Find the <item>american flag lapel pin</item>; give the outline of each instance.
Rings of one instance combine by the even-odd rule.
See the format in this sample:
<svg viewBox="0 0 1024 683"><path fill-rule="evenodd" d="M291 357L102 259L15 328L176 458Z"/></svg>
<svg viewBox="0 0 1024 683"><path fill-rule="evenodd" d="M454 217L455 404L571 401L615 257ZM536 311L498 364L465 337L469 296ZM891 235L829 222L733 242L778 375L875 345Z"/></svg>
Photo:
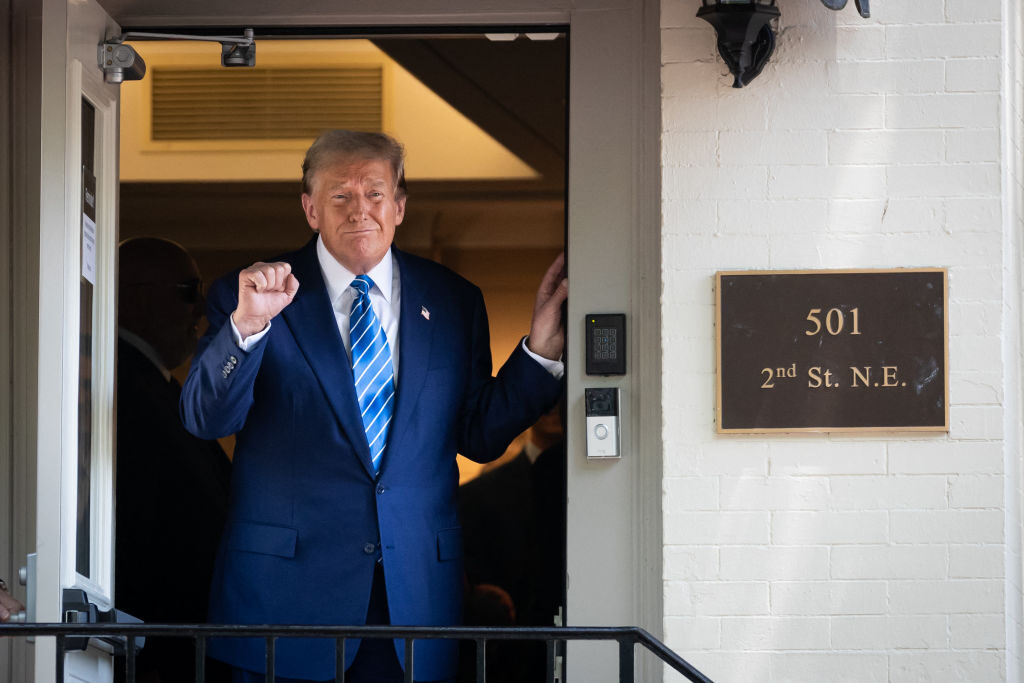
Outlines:
<svg viewBox="0 0 1024 683"><path fill-rule="evenodd" d="M428 322L430 319L430 313L428 309L424 306L421 306L421 314Z"/></svg>

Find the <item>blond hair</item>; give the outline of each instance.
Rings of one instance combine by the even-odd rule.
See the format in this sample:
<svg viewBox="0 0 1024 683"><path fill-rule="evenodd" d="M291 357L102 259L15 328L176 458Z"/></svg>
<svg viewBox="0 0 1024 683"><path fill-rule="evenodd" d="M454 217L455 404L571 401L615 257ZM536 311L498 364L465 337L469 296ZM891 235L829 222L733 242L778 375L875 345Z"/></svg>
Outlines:
<svg viewBox="0 0 1024 683"><path fill-rule="evenodd" d="M317 172L329 165L343 159L379 160L388 162L393 169L396 198L403 198L407 192L404 170L404 148L397 140L383 133L367 132L336 129L324 131L307 150L303 163L302 189L304 194L311 194L313 180Z"/></svg>

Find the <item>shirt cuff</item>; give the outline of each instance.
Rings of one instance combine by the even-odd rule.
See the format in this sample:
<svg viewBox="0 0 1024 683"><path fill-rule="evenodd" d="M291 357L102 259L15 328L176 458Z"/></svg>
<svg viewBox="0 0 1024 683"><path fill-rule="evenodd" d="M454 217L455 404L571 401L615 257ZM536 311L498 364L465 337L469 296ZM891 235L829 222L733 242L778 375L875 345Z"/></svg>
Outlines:
<svg viewBox="0 0 1024 683"><path fill-rule="evenodd" d="M539 364L556 379L562 379L565 370L564 363L560 360L551 360L543 357L531 351L527 346L526 341L528 337L524 337L521 343L522 348L528 356L535 360Z"/></svg>
<svg viewBox="0 0 1024 683"><path fill-rule="evenodd" d="M271 324L269 321L264 329L259 332L252 335L243 340L240 333L235 325L231 316L228 316L232 336L237 347L246 352L250 351L270 330Z"/></svg>

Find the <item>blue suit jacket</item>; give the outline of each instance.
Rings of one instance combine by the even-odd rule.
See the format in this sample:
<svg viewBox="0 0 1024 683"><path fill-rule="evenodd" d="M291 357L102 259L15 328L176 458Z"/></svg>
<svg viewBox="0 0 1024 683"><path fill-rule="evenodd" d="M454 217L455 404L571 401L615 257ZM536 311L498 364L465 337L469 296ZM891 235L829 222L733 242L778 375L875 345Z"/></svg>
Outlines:
<svg viewBox="0 0 1024 683"><path fill-rule="evenodd" d="M519 348L492 378L487 318L480 289L435 263L395 250L401 277L400 358L395 413L379 476L374 474L356 400L352 374L323 281L313 240L300 250L275 259L290 262L301 286L293 302L274 320L268 335L247 354L234 345L227 318L237 305L237 271L214 284L208 298L209 331L200 342L182 396L182 417L190 432L206 440L237 432L228 520L218 554L211 591L210 620L214 623L364 624L375 563L382 556L392 624L400 625L450 625L460 623L462 586L462 535L455 500L458 479L456 451L478 461L490 460L557 400L560 383ZM334 641L282 639L278 642L277 673L292 678L325 679L334 677ZM431 680L455 676L457 643L427 639L416 643L415 678ZM263 640L224 639L211 644L211 654L241 668L262 671L265 660ZM358 644L346 648L346 667L352 663ZM404 648L396 641L398 658L404 661Z"/></svg>

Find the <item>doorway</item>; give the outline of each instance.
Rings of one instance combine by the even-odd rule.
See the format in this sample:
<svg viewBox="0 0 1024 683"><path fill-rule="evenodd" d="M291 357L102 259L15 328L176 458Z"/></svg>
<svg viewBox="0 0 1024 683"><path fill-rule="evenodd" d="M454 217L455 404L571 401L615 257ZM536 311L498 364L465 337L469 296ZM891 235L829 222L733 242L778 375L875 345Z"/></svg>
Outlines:
<svg viewBox="0 0 1024 683"><path fill-rule="evenodd" d="M545 27L543 31L488 34L477 27L473 33L357 38L257 39L257 68L250 70L221 69L217 62L218 45L159 42L134 43L151 69L145 80L122 86L120 238L159 237L180 243L194 256L206 285L232 269L300 247L310 236L298 201L301 155L311 140L303 109L322 105L330 88L349 88L350 97L365 97L358 114L398 138L407 146L408 210L394 242L400 249L436 260L482 288L490 317L492 355L498 368L528 329L535 291L547 266L566 245L568 41L565 31ZM500 460L482 467L460 457L460 481L465 487L463 523L478 539L467 539L468 582L501 588L512 599L512 625L552 625L564 615L566 563L565 540L566 463L564 442L548 422L518 438ZM476 502L493 498L474 494L501 480L504 486L528 486L527 497L536 498L535 509L502 522L506 529L470 522L467 516L493 517ZM510 535L523 540L520 554L535 554L539 543L557 547L557 554L508 561L487 538ZM545 462L547 485L534 488L531 477L507 477L514 469ZM281 110L280 83L288 83L287 98L309 102ZM559 458L537 459L538 451L561 447ZM173 371L183 382L188 362ZM222 445L230 453L234 447L229 437ZM494 571L497 562L508 571Z"/></svg>
<svg viewBox="0 0 1024 683"><path fill-rule="evenodd" d="M13 456L27 495L15 500L14 567L24 562L25 552L39 551L38 613L46 620L58 619L61 581L55 568L61 555L54 472L76 454L61 444L61 411L70 392L57 359L69 356L61 325L71 310L66 288L79 282L74 260L50 258L50 249L74 232L63 207L76 205L67 191L80 173L67 142L73 138L66 114L77 100L69 85L69 38L86 39L82 52L95 55L96 36L118 35L121 26L219 27L249 25L329 24L339 27L389 26L398 34L457 24L540 24L570 25L570 202L568 212L573 290L569 311L570 352L581 358L583 319L591 312L626 312L630 340L627 375L620 378L586 377L581 362L567 364L570 483L568 493L568 613L570 625L638 624L657 635L663 631L662 526L662 358L666 352L661 325L661 282L686 273L661 261L661 235L660 98L660 3L643 1L552 0L528 6L454 1L426 8L398 1L376 4L371 15L364 8L320 0L283 15L278 5L249 7L242 16L232 0L160 1L143 5L125 0L102 0L109 20L93 22L87 35L75 14L80 3L47 2L42 17L14 32L13 92L11 201L14 263L14 383ZM620 386L623 458L613 462L588 462L582 433L584 386ZM570 644L573 680L606 680L617 670L617 651L588 642ZM34 660L39 681L52 669L52 643L43 642L16 660ZM661 680L662 665L640 656L635 671L645 681ZM16 8L35 10L37 3L14 3Z"/></svg>

